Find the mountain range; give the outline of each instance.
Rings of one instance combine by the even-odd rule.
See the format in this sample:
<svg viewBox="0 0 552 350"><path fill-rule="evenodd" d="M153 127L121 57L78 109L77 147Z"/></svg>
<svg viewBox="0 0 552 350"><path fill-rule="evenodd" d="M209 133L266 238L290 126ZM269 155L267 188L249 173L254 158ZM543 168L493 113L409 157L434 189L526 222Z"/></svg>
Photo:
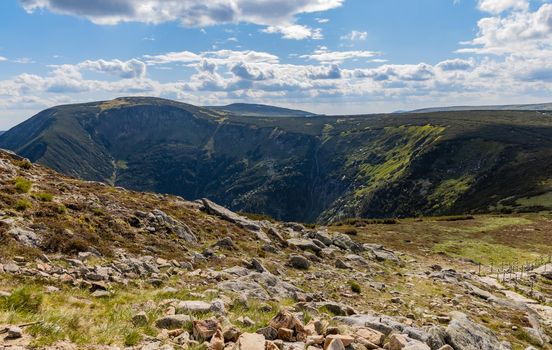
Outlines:
<svg viewBox="0 0 552 350"><path fill-rule="evenodd" d="M266 107L235 105L205 108L158 98L133 97L104 101L54 107L41 112L0 136L0 146L68 175L138 190L175 194L190 199L207 197L236 211L262 213L283 220L327 223L355 217L399 217L427 215L446 215L485 212L533 211L552 208L552 111L500 110L446 111L344 116L328 116Z"/></svg>

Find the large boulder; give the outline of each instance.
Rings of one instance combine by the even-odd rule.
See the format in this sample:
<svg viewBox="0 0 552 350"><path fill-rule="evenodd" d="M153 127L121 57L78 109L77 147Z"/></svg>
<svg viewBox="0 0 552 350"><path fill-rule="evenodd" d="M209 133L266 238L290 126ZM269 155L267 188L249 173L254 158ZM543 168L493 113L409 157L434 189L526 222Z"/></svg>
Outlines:
<svg viewBox="0 0 552 350"><path fill-rule="evenodd" d="M319 244L321 245L316 245L315 241L308 239L296 238L292 238L287 240L288 245L299 248L299 249L304 250L310 250L316 253L318 253L325 247L320 241Z"/></svg>
<svg viewBox="0 0 552 350"><path fill-rule="evenodd" d="M495 334L489 329L479 324L472 322L465 314L458 312L454 312L451 314L452 320L446 329L447 337L447 341L455 350L506 350Z"/></svg>
<svg viewBox="0 0 552 350"><path fill-rule="evenodd" d="M213 202L208 199L205 198L201 199L204 206L205 211L210 214L215 215L225 220L235 224L243 228L254 231L260 231L261 227L255 222L237 214L228 209Z"/></svg>
<svg viewBox="0 0 552 350"><path fill-rule="evenodd" d="M347 250L358 253L358 252L362 252L364 250L363 246L359 244L352 240L349 236L345 234L340 233L335 235L334 234L332 241L333 245L334 245L342 249Z"/></svg>

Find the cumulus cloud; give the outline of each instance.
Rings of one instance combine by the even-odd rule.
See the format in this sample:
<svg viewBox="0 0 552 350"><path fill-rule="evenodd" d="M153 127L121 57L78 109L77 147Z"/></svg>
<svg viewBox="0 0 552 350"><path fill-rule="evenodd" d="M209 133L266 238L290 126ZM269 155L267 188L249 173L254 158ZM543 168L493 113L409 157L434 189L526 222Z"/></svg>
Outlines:
<svg viewBox="0 0 552 350"><path fill-rule="evenodd" d="M46 9L52 12L82 17L101 25L112 25L124 22L140 22L157 24L172 21L179 21L183 26L200 27L228 23L238 23L242 22L268 26L272 31L284 34L284 38L298 39L302 34L302 38L320 38L320 30L293 24L297 15L305 13L320 12L340 7L345 0L208 0L109 0L81 1L53 0L19 0L26 11L31 12L42 9Z"/></svg>
<svg viewBox="0 0 552 350"><path fill-rule="evenodd" d="M319 40L324 39L320 28L314 29L304 25L292 24L293 25L270 26L262 30L262 32L271 34L276 33L280 33L284 39L301 40L311 38L309 39Z"/></svg>
<svg viewBox="0 0 552 350"><path fill-rule="evenodd" d="M341 40L356 41L365 41L367 38L368 33L366 32L358 31L354 30L349 33L343 36L341 36Z"/></svg>
<svg viewBox="0 0 552 350"><path fill-rule="evenodd" d="M369 58L378 54L376 52L368 51L329 51L325 48L322 48L313 52L312 54L305 55L301 55L300 58L311 60L315 60L320 62L329 63L338 63L342 62L346 60L364 58Z"/></svg>
<svg viewBox="0 0 552 350"><path fill-rule="evenodd" d="M140 78L145 76L146 72L146 64L140 60L132 59L127 61L113 60L109 61L100 59L95 61L89 60L83 62L78 65L78 68L86 70L90 70L113 75L126 79L133 78Z"/></svg>
<svg viewBox="0 0 552 350"><path fill-rule="evenodd" d="M544 4L534 12L526 11L515 11L505 16L500 16L488 17L481 19L478 23L479 31L476 38L463 44L471 46L457 51L461 53L496 54L500 55L509 54L526 55L526 56L542 54L543 52L552 50L552 4Z"/></svg>
<svg viewBox="0 0 552 350"><path fill-rule="evenodd" d="M474 63L473 60L455 59L449 59L451 60L446 60L441 62L437 64L437 68L438 68L444 71L463 71L472 69L474 67Z"/></svg>
<svg viewBox="0 0 552 350"><path fill-rule="evenodd" d="M498 14L510 9L521 10L526 10L529 8L529 4L528 0L478 0L478 8L482 11L488 12L494 14Z"/></svg>

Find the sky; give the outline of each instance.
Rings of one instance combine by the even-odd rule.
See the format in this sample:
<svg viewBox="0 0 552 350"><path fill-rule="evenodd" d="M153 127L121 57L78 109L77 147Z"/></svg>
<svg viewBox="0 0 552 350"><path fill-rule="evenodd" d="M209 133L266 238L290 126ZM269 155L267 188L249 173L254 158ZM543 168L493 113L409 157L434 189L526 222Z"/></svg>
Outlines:
<svg viewBox="0 0 552 350"><path fill-rule="evenodd" d="M163 97L197 105L221 105L237 102L261 103L301 109L324 114L353 114L386 112L436 106L529 103L552 102L552 0L1 0L0 5L0 130L6 130L46 108L61 104L86 102L134 95Z"/></svg>

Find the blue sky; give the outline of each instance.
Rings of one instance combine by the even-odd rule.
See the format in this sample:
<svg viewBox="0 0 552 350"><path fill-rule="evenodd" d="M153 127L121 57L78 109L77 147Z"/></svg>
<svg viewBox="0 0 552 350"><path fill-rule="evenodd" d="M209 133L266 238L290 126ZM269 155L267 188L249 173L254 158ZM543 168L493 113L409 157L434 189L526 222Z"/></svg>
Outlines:
<svg viewBox="0 0 552 350"><path fill-rule="evenodd" d="M0 130L8 128L52 105L135 95L161 96L199 105L227 104L233 102L253 102L300 108L328 114L370 113L442 105L552 102L552 3L546 0L156 0L1 0L0 5Z"/></svg>

